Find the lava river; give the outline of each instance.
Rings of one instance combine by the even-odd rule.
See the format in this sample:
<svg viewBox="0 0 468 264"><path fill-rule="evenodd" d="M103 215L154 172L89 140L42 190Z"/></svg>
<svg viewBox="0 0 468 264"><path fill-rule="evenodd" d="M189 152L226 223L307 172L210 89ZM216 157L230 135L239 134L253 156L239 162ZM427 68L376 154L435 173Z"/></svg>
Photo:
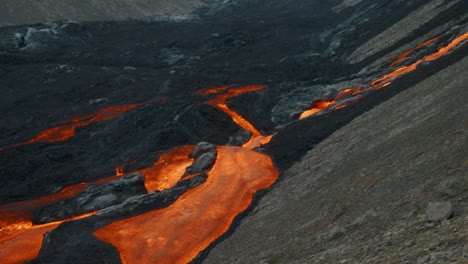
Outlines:
<svg viewBox="0 0 468 264"><path fill-rule="evenodd" d="M118 106L113 106L103 109L91 114L83 116L72 118L66 121L62 121L62 125L55 127L51 128L41 132L31 139L25 142L18 143L7 147L0 148L0 151L8 149L22 146L35 143L49 143L65 141L69 139L75 135L76 128L91 125L89 124L110 120L116 118L127 112L135 109L151 102L152 101L146 102L128 105Z"/></svg>
<svg viewBox="0 0 468 264"><path fill-rule="evenodd" d="M194 259L200 252L228 230L235 217L250 205L254 193L271 186L277 178L278 172L274 167L272 161L267 155L242 147L218 147L218 158L213 168L208 174L206 182L186 192L173 204L169 207L127 219L118 221L95 232L95 236L102 240L110 243L118 249L123 263L187 263Z"/></svg>

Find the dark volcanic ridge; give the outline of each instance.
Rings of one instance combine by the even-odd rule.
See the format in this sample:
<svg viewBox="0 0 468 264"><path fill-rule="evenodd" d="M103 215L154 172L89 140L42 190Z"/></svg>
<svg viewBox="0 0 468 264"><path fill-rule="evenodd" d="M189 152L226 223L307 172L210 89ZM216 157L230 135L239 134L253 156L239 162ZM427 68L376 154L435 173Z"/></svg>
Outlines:
<svg viewBox="0 0 468 264"><path fill-rule="evenodd" d="M6 218L0 220L0 245L8 242L8 232L16 228L7 214L28 208L33 225L52 223L58 227L45 236L39 254L31 263L65 263L78 260L82 263L110 263L131 262L130 255L96 237L102 228L171 206L183 195L184 199L204 186L209 186L221 163L232 165L226 157L231 150L241 156L259 159L267 172L271 168L263 159L266 155L250 150L254 145L243 145L253 137L268 143L255 149L269 155L280 173L289 168L317 144L361 114L467 56L467 1L362 1L346 6L347 1L273 1L228 1L199 9L191 16L152 21L98 22L58 22L0 28L0 87L4 93L0 103L2 122L0 129L0 210ZM173 176L162 164L187 165L193 166L165 186L149 190L154 171ZM194 146L200 142L209 142L219 147L215 155L212 147L193 161L182 146ZM249 203L241 206L233 226L255 208L256 201L246 212ZM66 198L44 198L28 205L28 200L47 196L58 197L67 192ZM299 120L306 110L316 111L312 116ZM253 188L253 193L269 187L273 182ZM200 262L209 251L204 251L194 262ZM223 240L235 230L232 226L229 232L224 231ZM64 219L85 218L60 224ZM212 93L209 88L222 87ZM173 261L188 262L185 258ZM137 173L120 178L130 172Z"/></svg>

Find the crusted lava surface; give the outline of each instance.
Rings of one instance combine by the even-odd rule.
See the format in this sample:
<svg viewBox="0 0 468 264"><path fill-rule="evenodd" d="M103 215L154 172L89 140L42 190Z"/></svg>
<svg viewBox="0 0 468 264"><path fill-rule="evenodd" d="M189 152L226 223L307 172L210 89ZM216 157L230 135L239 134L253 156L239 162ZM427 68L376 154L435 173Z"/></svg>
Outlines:
<svg viewBox="0 0 468 264"><path fill-rule="evenodd" d="M462 59L468 54L467 1L442 1L437 12L405 36L387 36L390 44L362 52L360 59L353 53L425 6L427 1L357 1L347 6L340 1L237 0L220 2L198 9L191 16L140 21L134 20L115 22L58 22L0 28L0 88L3 95L0 99L0 248L1 255L8 255L7 263L18 261L33 263L134 263L141 252L142 263L171 263L202 262L208 251L232 233L240 220L254 208L257 198L281 178L281 174L299 160L317 144L361 114ZM147 219L155 219L153 225L165 231L175 229L186 233L158 236ZM180 241L187 255L174 248L169 250L173 241ZM190 215L167 226L171 215ZM134 232L142 223L153 232ZM19 247L31 247L31 254L23 256ZM151 253L151 248L158 248L162 254ZM131 230L123 234L117 230Z"/></svg>

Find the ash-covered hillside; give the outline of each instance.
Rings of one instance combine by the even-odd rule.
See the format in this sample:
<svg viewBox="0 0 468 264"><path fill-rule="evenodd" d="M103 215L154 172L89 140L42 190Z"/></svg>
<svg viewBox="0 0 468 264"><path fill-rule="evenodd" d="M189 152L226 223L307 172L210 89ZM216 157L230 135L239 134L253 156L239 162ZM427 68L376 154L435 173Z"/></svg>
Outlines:
<svg viewBox="0 0 468 264"><path fill-rule="evenodd" d="M330 1L241 0L215 2L188 15L116 22L58 22L0 28L0 114L0 252L6 263L142 263L327 263L340 261L411 262L464 261L466 233L450 233L466 224L466 176L463 104L468 32L468 3L462 0L402 1ZM424 212L429 202L436 210Z"/></svg>
<svg viewBox="0 0 468 264"><path fill-rule="evenodd" d="M42 22L50 22L62 20L81 21L129 20L130 19L148 19L155 16L172 15L182 15L187 14L213 1L207 0L186 0L182 1L156 0L113 0L109 1L95 0L83 0L79 1L73 0L64 0L60 1L54 0L43 0L39 1L33 0L23 0L19 1L13 0L5 0L0 3L0 26L9 26Z"/></svg>

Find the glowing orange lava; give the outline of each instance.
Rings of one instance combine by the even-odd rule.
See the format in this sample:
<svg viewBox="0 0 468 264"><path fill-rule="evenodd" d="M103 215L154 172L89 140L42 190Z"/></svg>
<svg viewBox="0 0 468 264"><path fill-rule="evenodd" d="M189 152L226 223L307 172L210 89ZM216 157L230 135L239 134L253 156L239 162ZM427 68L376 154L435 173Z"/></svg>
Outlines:
<svg viewBox="0 0 468 264"><path fill-rule="evenodd" d="M48 129L40 133L33 138L28 141L16 144L6 147L0 148L0 152L6 149L18 147L34 143L49 143L66 141L75 135L75 128L86 126L95 123L110 120L118 117L127 112L146 104L151 103L149 102L120 106L114 106L103 109L91 114L79 117L72 118L68 120L61 122L63 125Z"/></svg>
<svg viewBox="0 0 468 264"><path fill-rule="evenodd" d="M310 116L315 114L321 111L331 105L337 102L337 100L320 100L313 102L312 107L311 109L305 111L301 114L300 119L303 119Z"/></svg>
<svg viewBox="0 0 468 264"><path fill-rule="evenodd" d="M193 146L180 146L175 148L174 148L161 155L159 160L151 166L137 171L145 175L145 187L149 193L154 190L161 191L172 188L177 183L181 181L187 167L193 163L193 159L187 157L195 147Z"/></svg>
<svg viewBox="0 0 468 264"><path fill-rule="evenodd" d="M90 216L95 212L69 219L40 225L33 225L31 221L33 211L37 209L66 199L86 190L89 185L107 183L118 179L124 175L123 168L123 164L116 167L116 175L101 179L92 183L82 183L64 188L61 192L54 194L29 200L0 205L0 255L5 257L2 258L2 263L21 263L37 256L42 244L42 238L44 234L54 229L62 223ZM181 146L170 150L160 156L160 160L151 166L137 171L145 175L145 186L148 191L156 190L160 191L171 188L179 181L188 179L189 177L182 179L186 168L192 164L193 159L188 158L188 154L193 150L194 146Z"/></svg>
<svg viewBox="0 0 468 264"><path fill-rule="evenodd" d="M440 58L456 48L466 40L468 39L468 33L464 33L450 42L448 45L441 48L436 52L421 59L410 65L399 67L393 71L371 82L367 87L363 88L361 86L354 88L348 88L343 90L335 99L327 100L320 100L313 103L311 108L303 112L299 118L302 119L316 114L326 109L330 108L333 110L339 110L351 104L349 103L334 106L343 99L352 96L359 95L362 91L375 90L379 90L390 85L395 79L407 74L416 70L418 66L425 62L430 62ZM441 37L437 37L427 41L408 51L400 55L390 66L394 66L400 62L410 54L416 50L428 45L439 39ZM363 98L362 96L352 100L351 103L354 103Z"/></svg>
<svg viewBox="0 0 468 264"><path fill-rule="evenodd" d="M245 130L251 132L251 139L242 146L249 148L253 148L258 147L263 144L267 144L271 140L271 136L265 136L260 133L249 121L242 116L236 112L232 110L227 106L226 101L228 99L244 93L261 90L265 88L265 86L244 86L242 87L234 88L226 91L226 88L227 87L214 88L207 90L199 91L199 93L209 91L209 95L210 94L217 92L225 91L224 93L217 95L217 97L208 101L207 103L221 110L230 116L235 123Z"/></svg>
<svg viewBox="0 0 468 264"><path fill-rule="evenodd" d="M407 66L403 66L398 68L392 72L388 73L372 82L370 86L365 89L373 89L376 87L383 88L378 86L384 85L387 86L395 79L416 70L419 65L425 62L430 62L440 58L445 55L452 50L457 47L464 41L468 39L468 33L466 33L456 38L446 46L442 47L438 51L419 60L414 63Z"/></svg>
<svg viewBox="0 0 468 264"><path fill-rule="evenodd" d="M124 165L120 165L116 167L115 172L115 176L123 176L124 174Z"/></svg>
<svg viewBox="0 0 468 264"><path fill-rule="evenodd" d="M84 218L88 217L95 214L95 212L94 212L61 221L53 222L41 225L34 225L29 221L24 221L17 223L13 226L8 226L0 230L0 256L2 256L2 263L8 264L23 263L36 257L37 256L42 245L43 236L48 232L56 228L62 223Z"/></svg>
<svg viewBox="0 0 468 264"><path fill-rule="evenodd" d="M415 51L424 47L436 41L441 37L439 36L431 39L430 39L423 43L417 46L416 47L405 52L400 55L395 59L394 59L388 67L392 67L396 65L402 61Z"/></svg>
<svg viewBox="0 0 468 264"><path fill-rule="evenodd" d="M198 94L203 95L207 95L219 93L224 91L228 89L230 87L227 85L225 86L211 88L201 89L197 91Z"/></svg>
<svg viewBox="0 0 468 264"><path fill-rule="evenodd" d="M251 203L253 194L259 190L270 187L278 176L278 172L274 167L272 161L267 155L242 147L218 147L218 159L212 170L208 175L206 182L186 192L172 206L127 219L118 221L95 232L95 237L114 245L119 251L123 263L188 263L210 244L227 231L235 217L246 209Z"/></svg>

